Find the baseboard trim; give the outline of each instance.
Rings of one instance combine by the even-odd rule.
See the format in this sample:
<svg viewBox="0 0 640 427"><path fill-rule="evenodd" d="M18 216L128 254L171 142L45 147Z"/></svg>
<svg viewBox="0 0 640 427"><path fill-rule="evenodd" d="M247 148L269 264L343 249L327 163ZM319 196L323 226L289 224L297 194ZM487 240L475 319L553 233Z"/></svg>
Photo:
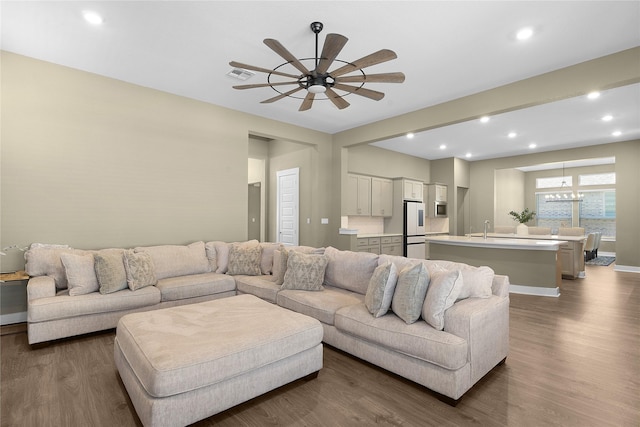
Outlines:
<svg viewBox="0 0 640 427"><path fill-rule="evenodd" d="M634 266L630 266L620 265L616 264L614 267L614 271L623 272L625 272L640 273L640 267Z"/></svg>
<svg viewBox="0 0 640 427"><path fill-rule="evenodd" d="M17 312L19 313L14 313L4 314L0 315L0 325L7 325L11 324L27 322L27 312Z"/></svg>
<svg viewBox="0 0 640 427"><path fill-rule="evenodd" d="M560 287L553 288L549 288L529 286L518 285L510 284L509 291L510 293L530 295L540 296L555 297L560 297Z"/></svg>

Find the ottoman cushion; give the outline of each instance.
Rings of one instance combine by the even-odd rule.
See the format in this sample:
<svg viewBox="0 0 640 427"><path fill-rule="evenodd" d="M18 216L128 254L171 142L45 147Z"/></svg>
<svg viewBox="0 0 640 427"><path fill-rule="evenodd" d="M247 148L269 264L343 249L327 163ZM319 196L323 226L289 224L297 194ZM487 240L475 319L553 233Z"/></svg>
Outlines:
<svg viewBox="0 0 640 427"><path fill-rule="evenodd" d="M321 324L317 320L268 303L252 295L241 295L212 301L123 316L118 323L116 338L123 355L148 394L155 397L165 397L208 386L286 358L316 346L322 341L323 331Z"/></svg>

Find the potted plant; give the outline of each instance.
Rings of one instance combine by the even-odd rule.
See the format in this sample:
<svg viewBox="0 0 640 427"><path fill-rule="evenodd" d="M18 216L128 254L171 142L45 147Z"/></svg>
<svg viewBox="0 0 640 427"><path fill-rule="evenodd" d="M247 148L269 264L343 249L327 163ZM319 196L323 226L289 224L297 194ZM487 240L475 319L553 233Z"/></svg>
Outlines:
<svg viewBox="0 0 640 427"><path fill-rule="evenodd" d="M513 217L514 220L520 223L516 230L516 234L521 235L528 235L528 228L525 224L530 221L535 217L536 213L535 211L530 211L527 207L521 212L519 213L514 211L510 211L509 215Z"/></svg>

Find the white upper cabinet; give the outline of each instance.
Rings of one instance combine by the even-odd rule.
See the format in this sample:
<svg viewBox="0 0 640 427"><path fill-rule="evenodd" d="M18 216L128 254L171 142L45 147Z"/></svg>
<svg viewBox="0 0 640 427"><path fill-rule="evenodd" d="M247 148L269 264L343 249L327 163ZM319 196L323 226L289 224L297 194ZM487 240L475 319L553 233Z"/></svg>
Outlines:
<svg viewBox="0 0 640 427"><path fill-rule="evenodd" d="M371 215L374 216L391 217L393 212L393 184L392 180L374 177L371 180Z"/></svg>
<svg viewBox="0 0 640 427"><path fill-rule="evenodd" d="M423 202L423 189L424 185L423 182L410 180L406 179L403 179L403 199L406 200L416 201Z"/></svg>

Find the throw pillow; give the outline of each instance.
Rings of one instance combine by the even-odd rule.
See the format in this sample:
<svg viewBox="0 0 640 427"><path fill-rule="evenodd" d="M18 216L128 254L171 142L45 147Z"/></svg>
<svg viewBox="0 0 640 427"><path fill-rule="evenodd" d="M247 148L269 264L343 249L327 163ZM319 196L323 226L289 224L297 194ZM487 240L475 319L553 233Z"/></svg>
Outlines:
<svg viewBox="0 0 640 427"><path fill-rule="evenodd" d="M228 268L227 274L232 275L244 275L257 276L262 274L261 269L262 248L260 245L249 247L246 247L234 244L230 246Z"/></svg>
<svg viewBox="0 0 640 427"><path fill-rule="evenodd" d="M287 267L288 255L288 250L282 249L274 251L273 274L274 283L279 286L283 284L286 271Z"/></svg>
<svg viewBox="0 0 640 427"><path fill-rule="evenodd" d="M272 274L273 270L274 254L275 251L283 248L283 245L280 243L271 243L265 242L259 244L262 248L261 269L262 275L268 275Z"/></svg>
<svg viewBox="0 0 640 427"><path fill-rule="evenodd" d="M123 257L127 280L128 287L132 290L136 290L148 286L155 285L157 281L154 271L153 263L150 255L145 252L135 252L132 250L126 250Z"/></svg>
<svg viewBox="0 0 640 427"><path fill-rule="evenodd" d="M323 289L322 285L324 280L324 276L328 261L324 255L305 254L295 251L289 251L286 270L283 283L280 289L293 289L313 291L319 291Z"/></svg>
<svg viewBox="0 0 640 427"><path fill-rule="evenodd" d="M67 253L62 253L60 257L66 273L69 292L69 295L74 296L86 294L98 291L99 287L94 268L94 258L92 253L82 255Z"/></svg>
<svg viewBox="0 0 640 427"><path fill-rule="evenodd" d="M429 283L429 275L424 263L420 263L413 266L407 266L399 273L397 282L392 301L392 309L394 313L408 324L416 322L420 316Z"/></svg>
<svg viewBox="0 0 640 427"><path fill-rule="evenodd" d="M396 285L398 277L395 265L391 261L379 266L375 269L371 278L369 284L365 298L365 304L370 313L375 317L380 317L386 314L389 310Z"/></svg>
<svg viewBox="0 0 640 427"><path fill-rule="evenodd" d="M431 282L422 309L422 316L425 321L439 331L444 329L444 312L454 304L463 285L462 273L458 270L451 270L449 271L443 271L433 272L431 276Z"/></svg>
<svg viewBox="0 0 640 427"><path fill-rule="evenodd" d="M217 268L214 272L222 274L228 272L229 252L232 244L248 247L259 245L259 243L256 239L244 242L229 243L221 242L213 242L215 249L217 260L216 259Z"/></svg>
<svg viewBox="0 0 640 427"><path fill-rule="evenodd" d="M217 258L216 243L220 243L218 242L207 242L205 245L205 250L207 258L209 262L210 270L212 272L216 272L217 268Z"/></svg>
<svg viewBox="0 0 640 427"><path fill-rule="evenodd" d="M490 267L484 266L479 267L466 267L461 269L463 285L456 300L460 300L468 298L489 298L492 294L492 286L495 273Z"/></svg>
<svg viewBox="0 0 640 427"><path fill-rule="evenodd" d="M127 279L124 265L122 252L118 251L118 252L113 251L106 253L98 253L94 255L95 268L95 272L99 286L99 290L101 294L106 294L122 290L127 288Z"/></svg>

